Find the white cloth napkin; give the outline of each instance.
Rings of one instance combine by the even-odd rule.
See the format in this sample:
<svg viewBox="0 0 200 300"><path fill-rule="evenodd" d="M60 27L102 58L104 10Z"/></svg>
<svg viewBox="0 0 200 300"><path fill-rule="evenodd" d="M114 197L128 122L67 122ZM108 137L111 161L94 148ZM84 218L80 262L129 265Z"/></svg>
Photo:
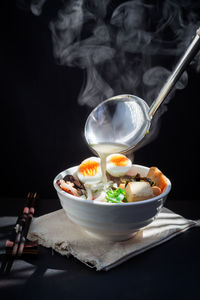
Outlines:
<svg viewBox="0 0 200 300"><path fill-rule="evenodd" d="M115 242L94 238L77 225L70 221L63 209L44 215L33 220L28 236L28 239L33 240L38 240L39 244L53 249L63 255L69 256L71 254L79 260L91 267L96 267L97 270L108 270L116 266L130 258L170 239L194 226L200 226L200 220L196 221L186 219L179 215L178 215L166 208L162 208L156 219L149 225L139 232L132 238L126 241L120 242Z"/></svg>

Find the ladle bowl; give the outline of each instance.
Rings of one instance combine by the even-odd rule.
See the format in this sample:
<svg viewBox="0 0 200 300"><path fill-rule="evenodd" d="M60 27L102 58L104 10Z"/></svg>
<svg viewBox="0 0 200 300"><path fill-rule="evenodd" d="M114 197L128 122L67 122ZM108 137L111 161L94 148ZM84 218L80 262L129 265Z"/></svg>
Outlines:
<svg viewBox="0 0 200 300"><path fill-rule="evenodd" d="M110 98L103 102L94 109L88 118L86 122L85 129L85 136L88 143L92 148L92 144L120 144L125 145L126 150L134 147L148 131L150 126L150 120L148 115L149 107L145 101L140 98L136 96L125 94L126 95L121 95Z"/></svg>

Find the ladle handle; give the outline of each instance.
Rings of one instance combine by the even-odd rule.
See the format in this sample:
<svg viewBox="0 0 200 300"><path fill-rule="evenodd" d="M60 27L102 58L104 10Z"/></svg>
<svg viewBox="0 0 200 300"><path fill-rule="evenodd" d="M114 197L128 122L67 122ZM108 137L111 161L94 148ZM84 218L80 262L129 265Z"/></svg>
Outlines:
<svg viewBox="0 0 200 300"><path fill-rule="evenodd" d="M192 41L179 61L176 66L174 70L167 80L167 81L160 91L157 97L154 101L150 107L149 112L148 114L150 119L151 119L161 104L165 99L184 71L193 58L197 53L200 47L200 28L199 28L196 33Z"/></svg>

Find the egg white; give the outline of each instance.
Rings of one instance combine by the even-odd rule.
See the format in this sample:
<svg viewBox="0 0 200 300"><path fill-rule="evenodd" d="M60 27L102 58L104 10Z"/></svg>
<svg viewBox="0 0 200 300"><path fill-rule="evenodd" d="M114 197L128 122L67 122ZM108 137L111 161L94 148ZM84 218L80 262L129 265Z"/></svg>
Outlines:
<svg viewBox="0 0 200 300"><path fill-rule="evenodd" d="M108 156L107 155L106 162L106 169L109 174L115 177L118 177L123 176L129 171L132 166L132 164L131 160L126 157L125 155L116 153L117 154L112 154ZM112 162L111 161L111 160L115 155L127 158L127 162L125 166L118 166Z"/></svg>
<svg viewBox="0 0 200 300"><path fill-rule="evenodd" d="M96 157L90 157L81 162L78 169L77 174L78 177L81 182L87 184L92 184L100 182L102 179L102 173L101 169L100 158ZM96 162L98 163L98 167L97 172L95 175L84 175L80 172L80 168L82 164L87 163L89 161Z"/></svg>

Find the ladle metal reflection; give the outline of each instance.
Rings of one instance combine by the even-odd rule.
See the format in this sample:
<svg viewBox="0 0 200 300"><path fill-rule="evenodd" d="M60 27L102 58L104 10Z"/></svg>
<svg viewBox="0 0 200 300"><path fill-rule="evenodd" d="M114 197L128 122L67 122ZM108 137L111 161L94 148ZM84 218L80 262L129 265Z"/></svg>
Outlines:
<svg viewBox="0 0 200 300"><path fill-rule="evenodd" d="M96 107L90 114L85 125L85 138L91 148L93 144L107 143L112 144L116 143L125 145L126 151L137 149L139 144L140 144L150 129L151 121L155 113L161 104L166 98L186 68L198 51L200 46L200 27L196 33L190 44L176 66L151 106L149 107L145 101L138 97L133 95L121 95L110 98L106 100Z"/></svg>

